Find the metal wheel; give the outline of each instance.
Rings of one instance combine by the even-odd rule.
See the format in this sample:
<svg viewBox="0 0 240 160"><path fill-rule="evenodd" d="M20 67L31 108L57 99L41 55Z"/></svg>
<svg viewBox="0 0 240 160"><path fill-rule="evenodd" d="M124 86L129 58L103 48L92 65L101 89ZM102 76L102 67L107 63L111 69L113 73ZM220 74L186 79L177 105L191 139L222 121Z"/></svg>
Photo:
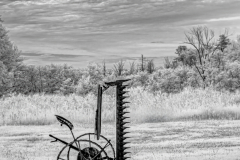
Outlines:
<svg viewBox="0 0 240 160"><path fill-rule="evenodd" d="M64 146L57 156L57 160L113 160L116 158L114 149L110 141L105 137L101 135L100 134L100 138L98 141L94 140L95 133L88 133L81 135L78 137L73 141ZM79 148L78 146L80 146L80 150Z"/></svg>

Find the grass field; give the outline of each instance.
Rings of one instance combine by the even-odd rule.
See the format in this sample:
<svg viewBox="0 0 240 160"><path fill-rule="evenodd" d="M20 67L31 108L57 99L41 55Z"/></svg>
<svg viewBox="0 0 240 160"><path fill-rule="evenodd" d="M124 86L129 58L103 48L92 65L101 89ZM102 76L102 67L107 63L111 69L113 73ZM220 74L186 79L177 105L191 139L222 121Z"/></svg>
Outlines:
<svg viewBox="0 0 240 160"><path fill-rule="evenodd" d="M133 153L130 154L132 160L211 160L239 160L240 146L240 120L204 120L202 121L190 121L168 122L156 123L134 124L129 125L131 133L127 135L133 138L129 140L131 149L128 150ZM69 142L72 140L71 135L67 128L53 124L55 125L35 126L0 126L0 160L52 160L56 159L58 153L64 145L63 145L58 142L54 143L49 143L53 139L47 135L52 133L53 135ZM102 128L103 132L102 134L114 142L115 130L113 124L104 124ZM93 125L79 125L75 126L74 132L76 136L88 132L93 132Z"/></svg>
<svg viewBox="0 0 240 160"><path fill-rule="evenodd" d="M160 93L153 94L143 90L140 86L139 88L130 88L128 101L131 102L129 112L130 110L131 121L134 123L163 122L167 121L192 120L220 119L239 120L240 118L240 94L238 93L219 92L209 89L204 90L200 89L185 89L182 93L168 95ZM0 125L47 125L56 123L54 115L57 114L61 115L73 122L79 123L92 124L94 123L97 97L91 94L89 94L84 97L73 95L68 96L52 95L36 95L28 96L20 95L2 99L0 99ZM112 122L115 118L115 95L103 95L103 115L102 117L104 122Z"/></svg>
<svg viewBox="0 0 240 160"><path fill-rule="evenodd" d="M204 90L200 89L186 89L181 93L168 95L160 93L152 94L140 88L130 88L129 96L128 100L130 104L129 114L131 123L129 131L132 131L128 136L133 137L129 140L132 160L147 160L151 159L156 160L222 160L239 160L240 146L240 105L240 95L237 93L219 92L209 89ZM88 132L94 132L94 122L97 97L90 94L84 97L73 95L68 96L52 95L38 95L26 96L20 95L7 98L0 100L0 160L41 160L49 160L56 159L58 153L64 145L57 143L50 143L52 139L47 135L52 134L69 142L72 140L71 135L67 128L59 126L54 114L58 114L70 120L75 125L74 134L79 135ZM115 95L103 95L103 110L102 114L103 122L103 135L115 142L115 128L114 124L115 114Z"/></svg>

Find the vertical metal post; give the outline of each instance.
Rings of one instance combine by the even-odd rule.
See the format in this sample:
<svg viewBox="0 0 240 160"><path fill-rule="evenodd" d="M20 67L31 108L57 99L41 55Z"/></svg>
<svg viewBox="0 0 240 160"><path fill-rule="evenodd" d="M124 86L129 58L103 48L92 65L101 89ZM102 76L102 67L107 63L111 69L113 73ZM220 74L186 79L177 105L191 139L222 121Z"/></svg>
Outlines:
<svg viewBox="0 0 240 160"><path fill-rule="evenodd" d="M98 92L97 103L97 107L95 121L95 132L97 139L98 140L99 140L101 133L101 118L102 102L102 88L99 84L98 86Z"/></svg>

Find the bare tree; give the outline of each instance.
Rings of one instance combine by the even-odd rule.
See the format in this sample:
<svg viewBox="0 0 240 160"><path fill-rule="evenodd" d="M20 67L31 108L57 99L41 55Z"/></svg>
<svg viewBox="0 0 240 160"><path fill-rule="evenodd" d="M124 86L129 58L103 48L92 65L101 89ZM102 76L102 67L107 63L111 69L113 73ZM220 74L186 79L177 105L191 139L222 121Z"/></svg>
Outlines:
<svg viewBox="0 0 240 160"><path fill-rule="evenodd" d="M164 60L164 66L166 69L170 68L174 69L178 67L178 63L176 59L170 60L169 57L165 57Z"/></svg>
<svg viewBox="0 0 240 160"><path fill-rule="evenodd" d="M129 74L131 74L129 75L134 74L135 70L135 62L134 61L129 63L130 65Z"/></svg>
<svg viewBox="0 0 240 160"><path fill-rule="evenodd" d="M116 76L121 76L124 69L124 63L121 59L117 64L114 65L114 71Z"/></svg>
<svg viewBox="0 0 240 160"><path fill-rule="evenodd" d="M152 73L155 71L155 65L153 61L153 59L152 59L148 61L147 64L147 72L151 74Z"/></svg>
<svg viewBox="0 0 240 160"><path fill-rule="evenodd" d="M196 63L193 63L202 80L204 83L204 88L205 86L206 75L205 77L206 64L208 62L210 62L210 55L212 55L214 54L216 50L220 49L220 47L221 43L216 43L214 40L214 35L215 37L214 31L205 26L205 27L200 26L198 27L194 27L187 33L185 33L186 42L185 43L190 45L194 48L196 56ZM228 32L226 32L223 34L227 37Z"/></svg>
<svg viewBox="0 0 240 160"><path fill-rule="evenodd" d="M138 62L137 67L138 71L140 71L144 72L146 69L146 64L147 60L142 54L141 57L139 60L141 62Z"/></svg>
<svg viewBox="0 0 240 160"><path fill-rule="evenodd" d="M144 58L142 54L141 57L141 71L144 71Z"/></svg>
<svg viewBox="0 0 240 160"><path fill-rule="evenodd" d="M105 78L106 74L106 64L104 59L103 64L103 75Z"/></svg>

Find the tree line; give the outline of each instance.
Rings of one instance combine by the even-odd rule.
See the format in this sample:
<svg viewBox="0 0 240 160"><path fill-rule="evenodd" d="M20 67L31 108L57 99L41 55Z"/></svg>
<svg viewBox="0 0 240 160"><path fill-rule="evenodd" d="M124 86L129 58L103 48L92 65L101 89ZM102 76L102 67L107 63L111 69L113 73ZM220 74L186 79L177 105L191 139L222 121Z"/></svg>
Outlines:
<svg viewBox="0 0 240 160"><path fill-rule="evenodd" d="M105 61L101 64L93 64L81 69L77 69L67 65L54 65L54 64L43 66L25 65L21 53L14 44L10 41L7 30L3 27L3 22L0 18L0 96L14 93L19 94L33 94L37 93L52 94L66 94L76 93L80 95L91 93L96 93L96 86L100 81L107 80L112 80L116 78L132 78L131 84L133 87L142 86L147 90L154 93L158 91L169 93L175 93L180 91L187 87L212 87L218 90L222 90L235 91L239 89L240 85L240 38L238 35L237 40L230 40L227 30L219 36L215 36L214 31L205 26L194 27L185 33L186 40L184 45L179 46L176 50L176 57L172 60L165 58L164 66L156 67L152 59L147 59L142 55L138 62L131 62L126 70L125 63L122 59L111 68L107 68Z"/></svg>

